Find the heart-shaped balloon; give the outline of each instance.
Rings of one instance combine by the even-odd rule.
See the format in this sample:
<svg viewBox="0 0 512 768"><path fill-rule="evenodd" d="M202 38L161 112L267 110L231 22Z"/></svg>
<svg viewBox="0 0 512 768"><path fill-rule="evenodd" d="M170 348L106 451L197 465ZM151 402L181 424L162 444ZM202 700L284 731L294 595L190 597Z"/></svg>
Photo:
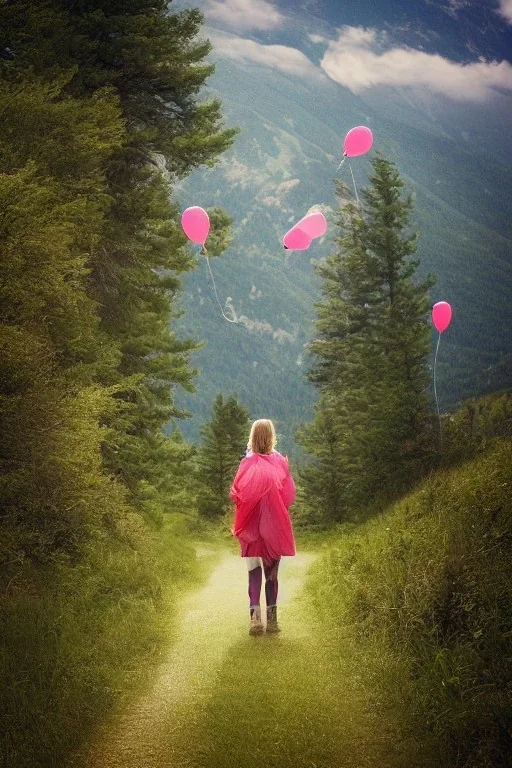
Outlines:
<svg viewBox="0 0 512 768"><path fill-rule="evenodd" d="M307 250L311 244L312 238L310 235L300 229L297 226L288 231L284 237L283 242L285 249L294 250Z"/></svg>
<svg viewBox="0 0 512 768"><path fill-rule="evenodd" d="M319 212L315 212L308 214L299 221L296 226L298 228L307 234L312 238L322 237L327 230L327 222L323 213Z"/></svg>

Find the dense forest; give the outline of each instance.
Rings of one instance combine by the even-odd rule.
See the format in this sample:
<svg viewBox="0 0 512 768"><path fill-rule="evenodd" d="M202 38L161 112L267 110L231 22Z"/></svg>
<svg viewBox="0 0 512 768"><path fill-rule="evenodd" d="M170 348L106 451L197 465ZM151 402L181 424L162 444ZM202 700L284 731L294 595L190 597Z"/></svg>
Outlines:
<svg viewBox="0 0 512 768"><path fill-rule="evenodd" d="M213 164L237 132L223 125L219 102L198 100L199 89L213 69L205 60L211 45L197 38L202 18L196 10L168 15L166 2L137 1L128 3L18 2L2 4L0 23L1 81L0 168L2 276L0 300L2 366L0 412L1 433L2 607L3 642L9 650L1 698L7 730L3 747L7 764L36 764L28 732L35 727L38 753L56 764L108 702L119 679L137 655L151 651L159 631L155 611L169 599L164 576L189 572L194 555L177 533L195 514L191 448L176 430L166 437L162 426L183 416L173 401L176 387L194 388L189 356L198 340L178 338L173 328L182 273L194 267L170 193L171 184L201 164ZM165 157L164 172L156 158Z"/></svg>
<svg viewBox="0 0 512 768"><path fill-rule="evenodd" d="M171 11L162 0L13 1L0 4L0 627L2 763L12 768L68 765L99 723L138 691L177 627L180 590L204 580L193 543L203 536L223 547L230 528L229 488L247 443L252 413L229 382L213 399L197 444L182 436L187 414L178 406L179 392L195 393L192 357L204 340L189 332L181 301L184 277L200 264L182 233L174 188L197 167L212 167L235 140L238 128L225 122L220 101L203 98L203 87L214 68L206 61L212 45L201 37L202 15L196 10ZM413 227L414 203L395 164L377 152L359 205L339 183L335 248L315 269L322 290L307 348L308 372L299 386L309 387L316 401L313 419L303 418L296 435L304 456L292 469L297 481L297 501L291 512L300 540L333 546L309 587L316 603L345 606L319 618L336 633L341 620L354 629L351 643L376 631L389 660L388 639L407 644L407 654L393 667L418 681L406 694L432 714L426 729L419 718L406 726L429 745L429 765L461 765L496 765L510 750L510 583L505 564L510 553L511 395L505 389L437 418L429 392L431 354L430 292L436 278L422 273ZM450 695L459 703L444 730L435 692L439 647L450 670ZM220 258L231 242L230 213L213 206L210 254ZM441 499L458 513L445 531L440 516L429 546L417 553ZM391 612L411 584L417 599L389 625L376 616L385 601ZM483 736L464 762L453 762L473 727ZM429 556L435 573L421 606L422 570ZM460 703L477 678L481 686L465 709ZM394 523L384 544L380 527L386 514ZM467 538L461 534L483 512L487 515ZM453 539L458 570L453 572L449 548ZM273 388L258 384L270 405ZM421 632L422 622L429 626L430 647ZM369 650L372 675L379 666ZM389 696L396 713L404 705Z"/></svg>

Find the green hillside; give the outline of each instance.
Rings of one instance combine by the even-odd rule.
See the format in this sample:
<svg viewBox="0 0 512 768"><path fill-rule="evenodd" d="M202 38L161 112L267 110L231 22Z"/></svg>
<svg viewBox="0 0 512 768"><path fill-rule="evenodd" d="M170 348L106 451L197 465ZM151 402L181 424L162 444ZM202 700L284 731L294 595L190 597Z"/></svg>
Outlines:
<svg viewBox="0 0 512 768"><path fill-rule="evenodd" d="M485 768L510 765L511 729L510 619L512 608L512 582L510 578L512 447L509 439L493 445L487 453L456 468L438 473L398 503L362 526L343 527L322 560L317 563L309 589L310 603L328 635L338 637L338 655L349 687L355 680L366 693L368 711L374 713L384 733L394 733L387 757L378 759L379 766L463 766ZM373 756L375 736L361 719L360 750Z"/></svg>

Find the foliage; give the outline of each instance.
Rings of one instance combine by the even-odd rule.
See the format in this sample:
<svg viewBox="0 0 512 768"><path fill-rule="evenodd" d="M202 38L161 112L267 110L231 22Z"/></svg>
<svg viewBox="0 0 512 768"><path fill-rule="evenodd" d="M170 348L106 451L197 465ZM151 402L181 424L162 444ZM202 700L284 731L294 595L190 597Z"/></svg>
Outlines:
<svg viewBox="0 0 512 768"><path fill-rule="evenodd" d="M217 206L212 208L208 208L207 211L210 221L210 232L208 238L208 243L207 252L209 256L220 256L230 245L232 238L232 217L220 207Z"/></svg>
<svg viewBox="0 0 512 768"><path fill-rule="evenodd" d="M0 181L2 280L0 287L0 339L2 366L0 397L1 467L0 505L11 548L16 540L17 550L2 553L8 562L19 556L45 560L59 551L75 556L84 540L94 534L108 508L124 506L124 490L102 472L99 445L105 434L99 422L102 415L114 410L111 394L93 381L99 367L117 362L115 351L101 333L93 302L87 294L87 253L97 242L109 201L105 189L102 162L119 144L123 132L116 101L107 93L92 99L61 98L61 85L50 87L31 81L1 86L0 144L13 147L11 152L2 154ZM62 167L59 153L65 145L69 168ZM46 150L40 155L39 138ZM66 125L66 141L60 138Z"/></svg>
<svg viewBox="0 0 512 768"><path fill-rule="evenodd" d="M442 417L443 443L443 462L449 464L470 457L484 450L490 441L497 437L512 435L512 392L506 391L467 400L455 413Z"/></svg>
<svg viewBox="0 0 512 768"><path fill-rule="evenodd" d="M301 499L301 507L304 511L304 523L309 525L317 523L331 524L342 519L346 513L345 498L345 484L340 469L342 465L341 442L336 415L336 402L328 392L323 392L315 407L315 417L313 421L299 429L297 435L299 441L311 458L309 462L300 464L299 475L302 488Z"/></svg>
<svg viewBox="0 0 512 768"><path fill-rule="evenodd" d="M71 569L67 562L35 567L27 560L18 565L10 580L1 582L0 617L2 636L0 659L0 718L2 725L0 764L8 766L67 766L71 754L82 747L92 734L94 726L113 710L126 705L129 698L147 682L148 665L159 663L162 651L175 631L176 586L185 578L193 586L197 579L192 548L184 541L178 520L169 520L158 534L152 533L135 512L126 511L100 539L82 548L80 560Z"/></svg>
<svg viewBox="0 0 512 768"><path fill-rule="evenodd" d="M197 102L197 93L214 67L202 63L212 46L196 39L203 19L196 9L168 15L165 2L132 1L128 10L123 2L79 4L64 2L22 3L2 7L1 69L6 80L16 83L27 70L52 86L56 78L63 83L64 92L80 100L98 99L104 91L114 94L124 129L122 139L103 159L104 198L109 202L108 212L88 257L89 295L95 302L101 322L100 328L115 349L116 357L97 370L97 382L108 387L115 386L120 408L105 419L109 429L102 449L105 466L129 488L131 502L143 512L145 491L140 491L141 480L159 488L159 476L166 450L162 441L153 438L170 419L185 416L174 404L174 389L179 386L193 392L189 353L198 346L191 340L179 340L171 326L180 314L174 300L180 285L180 274L194 266L178 223L178 209L169 199L168 182L180 178L201 163L214 164L219 153L229 146L237 130L222 128L219 101ZM159 155L163 157L164 167L154 159ZM166 500L162 497L160 507L165 509Z"/></svg>
<svg viewBox="0 0 512 768"><path fill-rule="evenodd" d="M402 197L403 183L392 163L378 155L372 162L374 170L370 187L363 191L363 210L350 203L341 208L338 219L340 234L337 242L340 249L317 268L322 281L323 301L317 305L316 336L308 346L315 362L308 375L322 393L314 423L302 433L303 440L317 457L313 468L302 474L311 499L318 498L315 487L322 484L327 494L325 512L329 519L341 520L348 515L348 509L364 505L379 492L396 489L416 475L424 465L431 428L427 394L428 384L427 357L429 353L428 302L427 291L433 280L412 281L420 262L413 259L416 237L407 232L411 201ZM340 198L346 193L341 183L338 188Z"/></svg>
<svg viewBox="0 0 512 768"><path fill-rule="evenodd" d="M209 517L220 517L226 514L230 504L229 493L235 472L244 453L247 442L250 413L232 396L225 399L220 393L214 401L212 417L202 428L203 442L198 451L197 462L197 477L201 488L199 498L199 509L202 514Z"/></svg>
<svg viewBox="0 0 512 768"><path fill-rule="evenodd" d="M180 275L195 265L179 227L177 206L169 199L169 184L202 163L213 164L237 131L223 129L219 102L199 101L198 93L212 67L203 63L210 44L196 40L202 20L198 11L168 14L166 2L79 3L56 0L33 2L0 3L0 243L2 266L0 285L0 528L0 619L3 629L0 656L4 681L1 692L5 755L8 765L62 765L95 721L120 697L130 665L149 659L163 638L163 615L172 612L167 579L177 581L191 572L192 550L185 544L186 530L196 517L192 449L174 424L164 433L166 422L186 416L173 403L177 386L193 391L189 354L197 342L176 337Z"/></svg>

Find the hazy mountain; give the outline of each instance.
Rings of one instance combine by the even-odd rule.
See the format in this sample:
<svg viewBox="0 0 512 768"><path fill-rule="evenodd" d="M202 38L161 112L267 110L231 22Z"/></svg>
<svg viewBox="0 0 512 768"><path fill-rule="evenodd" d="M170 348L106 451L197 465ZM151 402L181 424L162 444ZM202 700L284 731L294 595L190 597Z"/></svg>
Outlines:
<svg viewBox="0 0 512 768"><path fill-rule="evenodd" d="M204 30L215 46L216 73L210 80L210 93L222 99L227 124L241 126L241 134L217 167L194 174L176 190L181 207L221 205L235 217L235 239L229 253L212 262L221 301L228 299L240 324L229 324L222 318L204 263L185 279L183 331L208 342L193 359L199 370L196 395L181 397L180 403L194 414L185 431L195 436L217 392L236 392L255 418L266 414L276 419L285 450L294 450L290 440L297 423L309 419L315 393L305 380L304 345L310 337L319 287L312 263L329 252L332 227L323 243L315 242L307 252L289 253L282 249L282 235L315 204L329 215L335 203L332 180L341 157L344 134L354 125L365 124L373 129L376 148L395 161L415 200L415 227L419 229L422 272L434 271L439 279L431 299L451 301L455 321L440 343L438 391L443 408L451 407L462 398L506 380L502 356L512 354L512 199L510 193L511 152L506 128L512 116L508 64L497 68L481 57L501 58L510 31L493 4L476 4L462 0L373 3L387 13L374 14L371 4L345 0L342 14L335 2L290 3L261 6L280 15L272 29L250 29L251 18L240 16L241 31L222 11L243 6L245 0L212 0L204 6L211 24ZM358 189L364 185L370 165L367 156L351 161ZM372 77L382 81L377 87L359 87L357 78ZM347 162L339 174L351 184ZM411 73L396 68L397 55ZM255 17L255 25L265 26L265 17ZM488 369L497 370L494 381Z"/></svg>

